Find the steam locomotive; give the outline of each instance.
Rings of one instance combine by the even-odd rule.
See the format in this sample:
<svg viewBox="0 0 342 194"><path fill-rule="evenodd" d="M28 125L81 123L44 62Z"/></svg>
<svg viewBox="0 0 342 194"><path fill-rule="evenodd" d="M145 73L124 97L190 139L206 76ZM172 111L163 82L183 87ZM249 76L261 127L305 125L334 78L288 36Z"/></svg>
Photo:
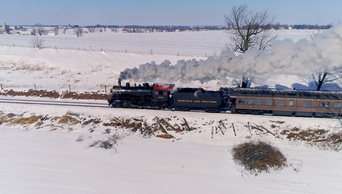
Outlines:
<svg viewBox="0 0 342 194"><path fill-rule="evenodd" d="M174 89L174 84L157 84L149 85L147 82L142 85L136 85L132 86L128 83L124 86L121 85L121 80L118 81L118 86L114 86L111 90L112 98L108 101L110 106L116 107L131 108L145 108L164 109L181 110L185 111L192 110L203 110L207 112L217 112L224 111L228 110L229 106L229 98L228 94L225 89L221 89L218 91L211 91L205 90L201 88L180 88Z"/></svg>
<svg viewBox="0 0 342 194"><path fill-rule="evenodd" d="M243 88L221 88L216 91L211 91L200 88L174 88L174 84L156 84L150 85L147 83L132 86L128 83L124 86L121 85L121 80L119 80L118 86L114 86L111 90L112 98L108 101L110 106L126 108L138 108L165 109L185 111L194 110L202 110L208 112L214 112L231 111L232 113L253 114L268 114L284 116L327 117L338 116L342 116L342 92L330 91L312 91L294 90L288 91L269 89Z"/></svg>

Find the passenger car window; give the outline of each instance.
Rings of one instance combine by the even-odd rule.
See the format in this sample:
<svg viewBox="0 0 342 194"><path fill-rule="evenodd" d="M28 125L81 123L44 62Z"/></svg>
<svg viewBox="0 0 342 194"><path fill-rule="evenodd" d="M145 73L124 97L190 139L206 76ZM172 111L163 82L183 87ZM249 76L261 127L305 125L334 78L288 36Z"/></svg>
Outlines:
<svg viewBox="0 0 342 194"><path fill-rule="evenodd" d="M306 107L312 107L312 102L310 101L304 101L303 106Z"/></svg>
<svg viewBox="0 0 342 194"><path fill-rule="evenodd" d="M265 99L265 104L268 105L272 105L273 104L273 100L269 99L267 99L266 101Z"/></svg>
<svg viewBox="0 0 342 194"><path fill-rule="evenodd" d="M293 106L294 105L294 101L290 100L288 104L289 106Z"/></svg>
<svg viewBox="0 0 342 194"><path fill-rule="evenodd" d="M249 104L253 104L254 100L252 99L247 99L247 102L245 103Z"/></svg>
<svg viewBox="0 0 342 194"><path fill-rule="evenodd" d="M260 105L261 103L261 99L255 99L255 103L256 105Z"/></svg>
<svg viewBox="0 0 342 194"><path fill-rule="evenodd" d="M334 108L338 109L342 109L342 103L335 103Z"/></svg>
<svg viewBox="0 0 342 194"><path fill-rule="evenodd" d="M329 102L321 102L320 105L320 107L328 108L329 106Z"/></svg>
<svg viewBox="0 0 342 194"><path fill-rule="evenodd" d="M284 106L285 105L285 101L283 100L278 100L277 103L278 106Z"/></svg>

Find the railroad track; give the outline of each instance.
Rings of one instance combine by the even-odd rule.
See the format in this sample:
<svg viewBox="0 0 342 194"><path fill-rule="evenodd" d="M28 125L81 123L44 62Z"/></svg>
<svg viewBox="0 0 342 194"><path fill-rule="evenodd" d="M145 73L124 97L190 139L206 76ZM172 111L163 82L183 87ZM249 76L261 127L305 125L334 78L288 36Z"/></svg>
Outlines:
<svg viewBox="0 0 342 194"><path fill-rule="evenodd" d="M11 104L18 104L37 105L56 106L63 106L82 107L93 107L104 108L108 108L108 104L104 102L89 102L71 101L62 101L50 100L30 99L22 99L4 98L0 98L0 103Z"/></svg>
<svg viewBox="0 0 342 194"><path fill-rule="evenodd" d="M63 100L58 100L38 99L29 99L22 97L24 98L0 98L0 104L14 104L33 105L51 106L55 106L74 107L86 107L105 108L112 108L112 107L107 105L109 104L104 101L98 102L84 102L75 100L71 101ZM193 110L190 112L203 112L205 111ZM143 110L156 110L158 109L153 109L148 108ZM126 108L129 109L131 108Z"/></svg>

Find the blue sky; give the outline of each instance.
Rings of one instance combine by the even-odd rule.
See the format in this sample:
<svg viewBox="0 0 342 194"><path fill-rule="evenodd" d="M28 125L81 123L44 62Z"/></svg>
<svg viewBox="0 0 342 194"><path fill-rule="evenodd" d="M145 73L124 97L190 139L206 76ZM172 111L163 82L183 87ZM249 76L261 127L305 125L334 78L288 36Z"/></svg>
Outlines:
<svg viewBox="0 0 342 194"><path fill-rule="evenodd" d="M284 24L317 24L321 25L330 24L336 25L342 22L342 0L0 0L0 23L5 22L11 25L31 25L36 23L47 24L45 25L54 24L65 25L69 24L88 25L104 24L105 25L225 25L224 20L224 15L228 13L232 6L244 4L248 5L249 9L256 11L269 11L269 13L277 16L275 21Z"/></svg>

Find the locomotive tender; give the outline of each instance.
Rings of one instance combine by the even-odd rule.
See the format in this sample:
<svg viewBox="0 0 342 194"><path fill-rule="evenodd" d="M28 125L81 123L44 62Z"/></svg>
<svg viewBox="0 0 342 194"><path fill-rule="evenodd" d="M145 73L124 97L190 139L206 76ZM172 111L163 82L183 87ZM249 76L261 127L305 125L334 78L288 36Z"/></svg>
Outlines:
<svg viewBox="0 0 342 194"><path fill-rule="evenodd" d="M172 107L176 110L204 110L207 112L218 112L222 111L227 110L229 103L229 99L228 94L224 92L226 91L221 90L217 91L207 91L201 88L178 88L173 94L172 103Z"/></svg>
<svg viewBox="0 0 342 194"><path fill-rule="evenodd" d="M110 106L128 108L148 108L165 109L189 111L190 110L203 110L207 112L218 112L230 110L232 113L255 114L268 114L284 116L300 116L329 117L342 115L342 92L324 91L314 91L292 90L288 91L282 90L249 88L221 88L217 91L210 91L199 88L179 88L174 90L174 84L154 84L151 86L147 83L137 86L130 86L129 82L125 86L121 86L121 82L119 79L119 85L111 88L112 98L108 101Z"/></svg>

